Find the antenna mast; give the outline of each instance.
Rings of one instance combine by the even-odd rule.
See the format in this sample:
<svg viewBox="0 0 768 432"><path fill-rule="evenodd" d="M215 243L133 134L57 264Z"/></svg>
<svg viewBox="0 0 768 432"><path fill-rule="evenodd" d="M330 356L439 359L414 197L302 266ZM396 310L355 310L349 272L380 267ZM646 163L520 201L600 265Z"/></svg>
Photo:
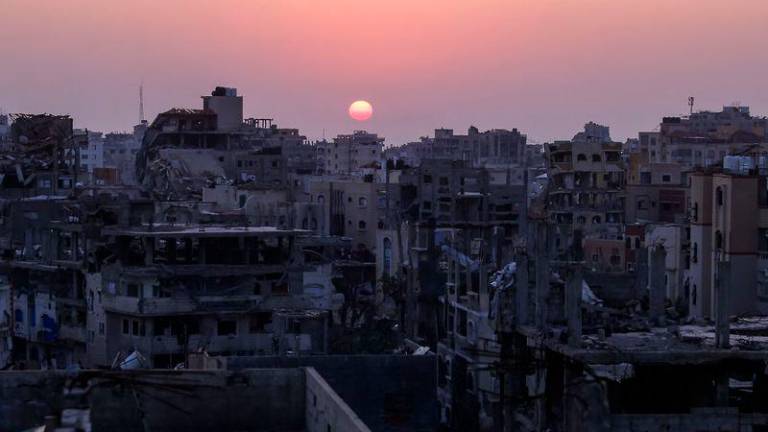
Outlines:
<svg viewBox="0 0 768 432"><path fill-rule="evenodd" d="M140 124L144 122L145 120L144 112L143 93L143 83L141 83L139 89L139 116Z"/></svg>
<svg viewBox="0 0 768 432"><path fill-rule="evenodd" d="M691 96L689 97L688 98L688 103L690 111L690 115L692 115L693 112L694 102L695 97Z"/></svg>

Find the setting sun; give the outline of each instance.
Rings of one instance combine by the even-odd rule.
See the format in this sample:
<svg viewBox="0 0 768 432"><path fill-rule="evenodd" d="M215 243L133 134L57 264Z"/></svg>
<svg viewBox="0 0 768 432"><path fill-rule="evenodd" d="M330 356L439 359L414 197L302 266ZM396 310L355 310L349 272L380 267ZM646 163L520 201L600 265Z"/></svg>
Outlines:
<svg viewBox="0 0 768 432"><path fill-rule="evenodd" d="M359 121L363 121L367 120L371 117L373 113L373 109L371 104L364 100L359 100L352 103L348 109L349 115L352 119Z"/></svg>

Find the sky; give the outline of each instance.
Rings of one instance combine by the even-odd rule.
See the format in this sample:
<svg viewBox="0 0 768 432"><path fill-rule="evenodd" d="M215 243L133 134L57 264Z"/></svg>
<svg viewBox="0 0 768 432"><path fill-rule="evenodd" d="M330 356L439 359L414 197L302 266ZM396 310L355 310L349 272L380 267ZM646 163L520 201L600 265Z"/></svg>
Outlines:
<svg viewBox="0 0 768 432"><path fill-rule="evenodd" d="M517 127L534 142L571 138L588 120L611 126L612 138L622 141L642 130L654 130L663 116L687 113L687 96L696 97L696 109L716 110L734 103L749 105L755 114L768 115L766 84L768 65L768 2L764 0L391 0L40 0L1 0L0 5L0 108L4 112L47 112L73 115L77 127L106 131L130 130L138 120L138 87L143 82L146 118L172 107L201 107L200 97L219 85L236 87L245 100L245 116L274 118L278 126L299 128L310 140L363 129L386 136L388 145L404 144L443 126L464 133L471 124L481 129ZM361 123L348 118L347 106L356 99L370 100L375 110L372 119Z"/></svg>

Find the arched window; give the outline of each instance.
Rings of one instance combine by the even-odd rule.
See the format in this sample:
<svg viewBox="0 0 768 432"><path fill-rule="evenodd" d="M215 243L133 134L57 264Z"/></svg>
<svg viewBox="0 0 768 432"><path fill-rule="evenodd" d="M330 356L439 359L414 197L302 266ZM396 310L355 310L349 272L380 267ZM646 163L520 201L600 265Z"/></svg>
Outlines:
<svg viewBox="0 0 768 432"><path fill-rule="evenodd" d="M598 217L597 215L592 218L592 224L599 224L601 223L601 219L599 215Z"/></svg>
<svg viewBox="0 0 768 432"><path fill-rule="evenodd" d="M358 223L358 229L361 230L365 230L366 228L366 222L362 220L361 219Z"/></svg>
<svg viewBox="0 0 768 432"><path fill-rule="evenodd" d="M317 198L317 203L322 205L323 204L325 203L325 199L324 195L318 195Z"/></svg>

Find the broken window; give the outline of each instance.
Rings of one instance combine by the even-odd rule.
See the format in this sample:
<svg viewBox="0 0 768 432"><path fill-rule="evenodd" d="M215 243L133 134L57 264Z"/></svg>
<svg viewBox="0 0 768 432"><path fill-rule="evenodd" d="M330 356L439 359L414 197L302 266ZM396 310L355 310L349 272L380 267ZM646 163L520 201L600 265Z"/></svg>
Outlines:
<svg viewBox="0 0 768 432"><path fill-rule="evenodd" d="M138 298L139 296L139 285L134 283L128 283L126 287L126 296L131 297Z"/></svg>
<svg viewBox="0 0 768 432"><path fill-rule="evenodd" d="M232 335L237 335L237 322L234 320L219 320L217 327L217 333L219 336Z"/></svg>
<svg viewBox="0 0 768 432"><path fill-rule="evenodd" d="M249 333L263 333L267 332L271 330L272 318L272 312L260 312L250 318L249 329Z"/></svg>
<svg viewBox="0 0 768 432"><path fill-rule="evenodd" d="M288 321L287 330L286 332L290 334L300 334L301 332L301 324L300 320L292 319Z"/></svg>

